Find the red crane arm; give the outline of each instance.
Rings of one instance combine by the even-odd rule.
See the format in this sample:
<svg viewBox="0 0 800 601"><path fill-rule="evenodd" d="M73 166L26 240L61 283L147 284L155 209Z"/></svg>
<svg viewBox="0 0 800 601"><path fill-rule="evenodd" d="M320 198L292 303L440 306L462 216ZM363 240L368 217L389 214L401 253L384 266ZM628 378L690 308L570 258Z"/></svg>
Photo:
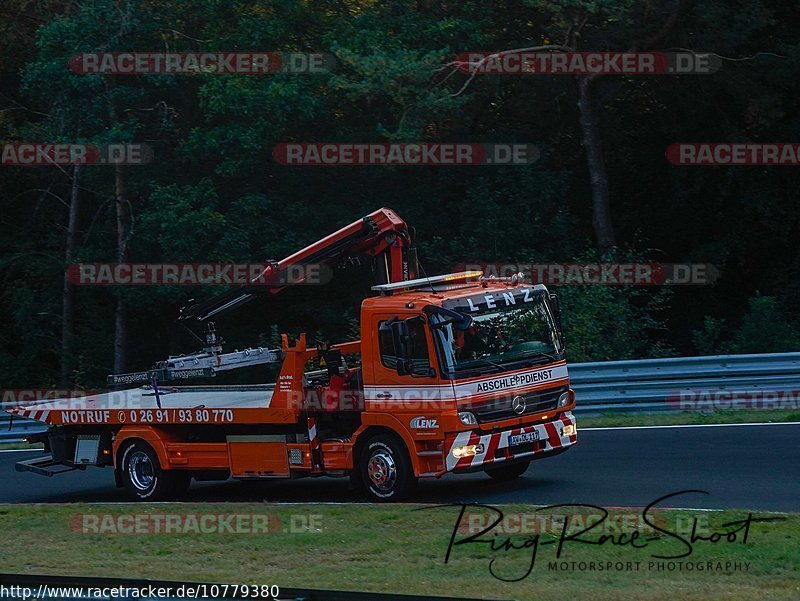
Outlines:
<svg viewBox="0 0 800 601"><path fill-rule="evenodd" d="M202 321L238 307L260 295L277 293L288 286L302 283L305 277L287 276L292 268L305 266L327 264L355 253L362 253L375 257L383 256L383 263L380 267L381 281L386 283L402 281L416 277L416 259L408 226L395 212L383 207L277 262L271 262L262 273L248 284L221 294L202 303L193 303L181 309L179 320Z"/></svg>

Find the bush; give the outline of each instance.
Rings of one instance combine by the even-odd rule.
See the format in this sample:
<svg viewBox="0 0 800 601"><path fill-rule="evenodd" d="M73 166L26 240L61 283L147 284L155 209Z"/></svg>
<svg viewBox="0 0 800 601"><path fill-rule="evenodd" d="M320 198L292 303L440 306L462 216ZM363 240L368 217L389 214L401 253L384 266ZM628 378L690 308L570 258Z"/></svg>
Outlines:
<svg viewBox="0 0 800 601"><path fill-rule="evenodd" d="M669 289L662 289L656 292L627 287L601 286L574 286L558 289L567 344L568 359L572 362L618 360L668 356L674 354L673 349L659 339L666 328L662 315L671 295Z"/></svg>
<svg viewBox="0 0 800 601"><path fill-rule="evenodd" d="M743 317L737 330L730 332L725 320L709 316L705 316L703 328L692 332L694 344L699 354L734 354L791 352L800 350L800 329L793 323L777 298L770 296L757 296L749 298L749 310Z"/></svg>

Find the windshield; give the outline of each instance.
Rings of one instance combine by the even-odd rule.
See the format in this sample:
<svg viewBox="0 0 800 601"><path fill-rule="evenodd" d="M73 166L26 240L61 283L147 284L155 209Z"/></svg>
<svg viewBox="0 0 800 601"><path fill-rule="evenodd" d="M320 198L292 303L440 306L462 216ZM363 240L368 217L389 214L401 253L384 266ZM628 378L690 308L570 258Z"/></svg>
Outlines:
<svg viewBox="0 0 800 601"><path fill-rule="evenodd" d="M431 315L432 324L439 326L433 329L442 360L444 372L453 372L493 370L498 371L516 366L510 364L521 361L540 360L544 361L557 359L562 350L557 328L551 314L544 295L539 295L532 302L514 306L482 310L472 314L472 324L465 329L457 328L442 315Z"/></svg>

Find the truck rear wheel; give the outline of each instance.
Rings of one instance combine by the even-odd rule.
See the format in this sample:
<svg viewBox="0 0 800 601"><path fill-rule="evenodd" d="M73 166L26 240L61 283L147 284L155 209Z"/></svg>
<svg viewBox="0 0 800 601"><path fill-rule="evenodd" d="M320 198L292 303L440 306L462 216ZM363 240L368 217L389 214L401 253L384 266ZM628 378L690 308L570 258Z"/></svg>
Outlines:
<svg viewBox="0 0 800 601"><path fill-rule="evenodd" d="M529 461L523 461L486 469L485 472L494 479L500 481L506 481L514 479L525 473L529 467L531 462Z"/></svg>
<svg viewBox="0 0 800 601"><path fill-rule="evenodd" d="M360 455L360 464L362 480L368 493L372 500L380 502L387 502L400 501L408 498L416 487L417 481L405 446L396 436L380 434L369 439Z"/></svg>
<svg viewBox="0 0 800 601"><path fill-rule="evenodd" d="M188 488L191 482L191 473L172 470L162 470L157 455L150 445L142 441L130 441L124 445L121 451L121 458L120 465L123 483L128 491L135 499L145 501L159 501L169 499L184 493Z"/></svg>

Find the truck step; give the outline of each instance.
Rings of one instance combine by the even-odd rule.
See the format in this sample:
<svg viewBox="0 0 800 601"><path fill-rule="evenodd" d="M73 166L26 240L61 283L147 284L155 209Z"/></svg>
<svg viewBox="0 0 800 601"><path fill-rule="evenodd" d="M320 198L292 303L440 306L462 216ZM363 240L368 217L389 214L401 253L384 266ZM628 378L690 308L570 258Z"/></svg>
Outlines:
<svg viewBox="0 0 800 601"><path fill-rule="evenodd" d="M52 456L48 456L38 457L21 461L16 463L15 468L17 472L22 472L29 471L41 475L49 477L58 474L73 471L80 469L84 470L86 466L79 466L67 465L53 460Z"/></svg>

